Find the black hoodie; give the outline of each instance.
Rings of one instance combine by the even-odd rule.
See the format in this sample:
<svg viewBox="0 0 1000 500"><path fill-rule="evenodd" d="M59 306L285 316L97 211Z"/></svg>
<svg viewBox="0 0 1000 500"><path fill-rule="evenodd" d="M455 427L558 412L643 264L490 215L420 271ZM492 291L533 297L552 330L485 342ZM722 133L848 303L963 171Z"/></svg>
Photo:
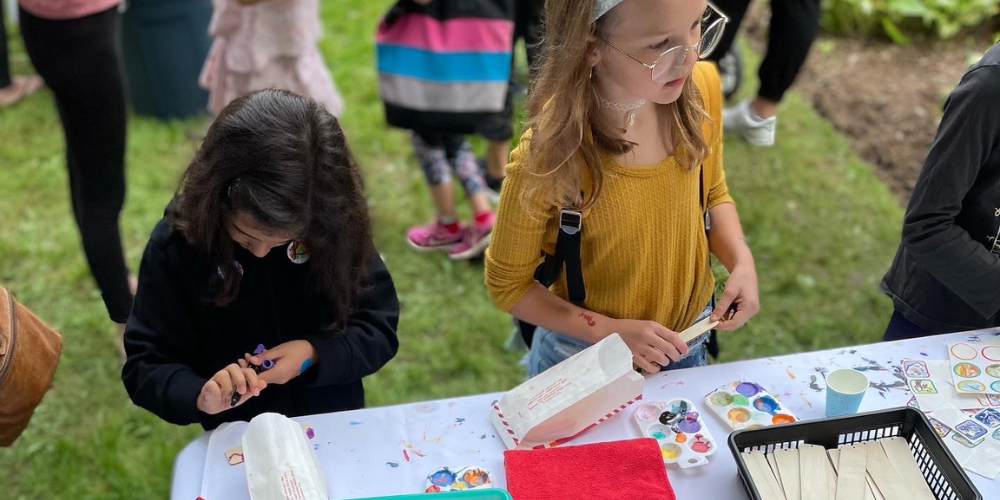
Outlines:
<svg viewBox="0 0 1000 500"><path fill-rule="evenodd" d="M243 269L239 293L235 300L223 308L211 304L208 291L209 277L219 269L211 269L165 218L155 227L142 259L137 293L124 337L128 358L121 375L132 402L175 424L201 423L205 429L212 429L225 422L250 419L263 412L277 412L289 417L362 408L365 402L361 378L377 371L396 354L399 307L392 279L377 252L371 252L368 282L343 330L330 332L321 328L328 320L321 305L308 292L307 280L308 264L294 264L287 256L285 247L274 248L265 258L259 258L237 245L233 256ZM218 371L261 344L269 348L298 338L310 341L317 352L318 363L285 385L271 384L256 397L235 408L211 416L197 410L196 399L203 385Z"/></svg>
<svg viewBox="0 0 1000 500"><path fill-rule="evenodd" d="M943 118L908 205L902 233L902 241L892 265L882 283L883 290L892 297L896 309L910 321L923 329L938 333L970 330L1000 326L1000 180L1000 44L988 51L981 61L967 72L945 103Z"/></svg>

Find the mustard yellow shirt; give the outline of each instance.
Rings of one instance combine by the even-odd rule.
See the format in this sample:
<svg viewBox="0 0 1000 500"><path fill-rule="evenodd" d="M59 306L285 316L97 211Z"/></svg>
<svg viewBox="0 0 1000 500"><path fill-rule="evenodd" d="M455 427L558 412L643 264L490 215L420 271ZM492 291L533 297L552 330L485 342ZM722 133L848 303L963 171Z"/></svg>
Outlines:
<svg viewBox="0 0 1000 500"><path fill-rule="evenodd" d="M655 165L638 167L622 165L609 157L603 157L604 188L590 211L584 214L581 245L582 267L588 309L618 319L653 320L677 332L691 325L708 303L714 288L714 279L708 266L709 252L703 228L698 169L689 170L672 155ZM486 257L485 281L493 301L507 312L534 286L533 273L541 261L540 252L554 253L561 207L545 206L542 200L525 199L524 188L536 178L528 171L530 131L512 153L490 245ZM711 150L703 165L708 183L708 208L733 201L728 192L723 169L721 133L722 94L718 73L710 63L698 63L692 74L710 117L702 127ZM568 297L564 274L550 289L563 300Z"/></svg>

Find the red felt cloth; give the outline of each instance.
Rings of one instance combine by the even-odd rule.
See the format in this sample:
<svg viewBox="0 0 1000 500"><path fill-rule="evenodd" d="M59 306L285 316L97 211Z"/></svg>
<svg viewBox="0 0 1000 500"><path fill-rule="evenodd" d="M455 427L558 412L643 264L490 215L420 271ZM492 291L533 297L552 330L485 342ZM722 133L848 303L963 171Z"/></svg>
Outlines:
<svg viewBox="0 0 1000 500"><path fill-rule="evenodd" d="M661 500L676 500L675 495L668 479L660 448L656 440L648 438L534 450L508 450L504 452L504 463L507 481L507 490L515 500L613 500L646 498Z"/></svg>

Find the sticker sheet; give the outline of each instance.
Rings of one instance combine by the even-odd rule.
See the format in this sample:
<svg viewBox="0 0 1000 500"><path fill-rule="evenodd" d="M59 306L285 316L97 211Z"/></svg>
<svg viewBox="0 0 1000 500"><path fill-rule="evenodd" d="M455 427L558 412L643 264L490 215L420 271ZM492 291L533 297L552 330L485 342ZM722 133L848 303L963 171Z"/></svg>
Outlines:
<svg viewBox="0 0 1000 500"><path fill-rule="evenodd" d="M994 408L1000 409L1000 395L960 393L956 389L949 374L953 371L950 361L912 360L902 360L902 370L907 380L907 385L913 394L920 409L926 413L945 408L971 409Z"/></svg>
<svg viewBox="0 0 1000 500"><path fill-rule="evenodd" d="M987 408L971 414L952 407L931 412L928 416L935 430L949 449L956 460L963 468L992 480L1000 473L1000 410Z"/></svg>
<svg viewBox="0 0 1000 500"><path fill-rule="evenodd" d="M959 342L949 345L949 354L951 362L951 371L956 389L959 393L968 394L987 394L1000 395L1000 337L981 342Z"/></svg>

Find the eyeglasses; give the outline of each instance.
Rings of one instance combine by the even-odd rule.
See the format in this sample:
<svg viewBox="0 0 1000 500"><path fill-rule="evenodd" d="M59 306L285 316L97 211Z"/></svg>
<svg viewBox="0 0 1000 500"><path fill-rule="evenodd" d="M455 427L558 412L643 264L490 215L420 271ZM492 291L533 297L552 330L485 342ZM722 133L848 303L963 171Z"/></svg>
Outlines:
<svg viewBox="0 0 1000 500"><path fill-rule="evenodd" d="M680 45L672 47L660 54L652 64L647 63L603 38L601 40L611 47L651 70L651 79L657 83L666 83L670 81L675 69L681 66L685 63L689 51L696 50L700 60L709 56L717 46L722 36L725 26L729 19L709 2L700 24L701 28L701 38L691 46L684 46Z"/></svg>

